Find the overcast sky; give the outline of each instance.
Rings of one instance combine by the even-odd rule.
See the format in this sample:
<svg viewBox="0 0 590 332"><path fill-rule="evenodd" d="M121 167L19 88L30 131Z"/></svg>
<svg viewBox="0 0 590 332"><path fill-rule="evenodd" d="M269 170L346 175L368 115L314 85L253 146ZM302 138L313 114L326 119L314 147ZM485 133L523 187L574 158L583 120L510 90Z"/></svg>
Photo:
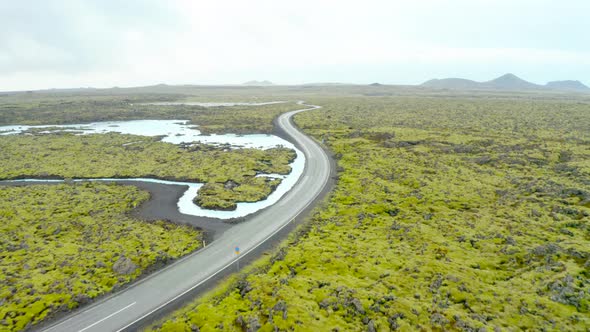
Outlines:
<svg viewBox="0 0 590 332"><path fill-rule="evenodd" d="M209 0L93 0L0 0L0 90L22 90L47 88L132 86L156 84L237 84L250 80L268 80L282 84L325 82L416 84L432 78L463 77L478 80L488 80L509 72L536 83L573 78L590 85L590 0L416 0L408 1L388 0L338 1L306 0L249 0L245 1Z"/></svg>

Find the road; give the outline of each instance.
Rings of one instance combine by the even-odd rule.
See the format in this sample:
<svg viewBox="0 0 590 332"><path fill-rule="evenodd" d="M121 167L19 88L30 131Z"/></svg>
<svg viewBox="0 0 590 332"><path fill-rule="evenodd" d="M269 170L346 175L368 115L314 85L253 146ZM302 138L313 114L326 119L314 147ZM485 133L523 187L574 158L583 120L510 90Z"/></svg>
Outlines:
<svg viewBox="0 0 590 332"><path fill-rule="evenodd" d="M298 130L291 121L292 116L303 111L320 108L318 106L300 104L307 108L286 113L280 116L276 122L307 157L304 171L297 184L279 201L248 220L229 229L208 246L161 270L122 291L79 311L49 327L45 331L59 332L66 331L121 331L131 328L202 284L236 264L237 259L260 246L285 227L315 201L328 182L331 174L329 157L315 141ZM239 256L234 251L236 246L240 248Z"/></svg>

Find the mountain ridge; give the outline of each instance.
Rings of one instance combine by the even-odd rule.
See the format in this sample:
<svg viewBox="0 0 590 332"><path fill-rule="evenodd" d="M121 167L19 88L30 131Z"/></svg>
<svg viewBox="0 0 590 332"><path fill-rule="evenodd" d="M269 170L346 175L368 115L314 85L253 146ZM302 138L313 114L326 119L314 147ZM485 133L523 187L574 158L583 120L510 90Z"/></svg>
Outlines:
<svg viewBox="0 0 590 332"><path fill-rule="evenodd" d="M551 81L544 85L536 84L525 80L511 73L508 73L499 77L489 81L480 82L472 80L459 78L430 79L419 86L442 89L449 89L498 90L518 91L525 90L552 90L563 91L590 92L590 88L579 81L570 80L560 81Z"/></svg>
<svg viewBox="0 0 590 332"><path fill-rule="evenodd" d="M572 91L570 90L577 91L590 91L590 88L581 82L577 80L563 80L561 81L554 81L548 82L545 86L556 89L565 90Z"/></svg>

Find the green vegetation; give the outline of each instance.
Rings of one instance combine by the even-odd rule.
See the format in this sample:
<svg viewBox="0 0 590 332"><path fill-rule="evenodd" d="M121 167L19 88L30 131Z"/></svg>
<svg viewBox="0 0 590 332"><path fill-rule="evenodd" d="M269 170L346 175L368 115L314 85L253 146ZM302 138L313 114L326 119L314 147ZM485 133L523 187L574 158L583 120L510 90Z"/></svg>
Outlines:
<svg viewBox="0 0 590 332"><path fill-rule="evenodd" d="M253 328L288 330L390 330L446 330L505 329L583 330L588 328L590 264L588 251L590 202L590 99L582 95L492 92L479 94L381 86L343 86L335 87L208 88L168 87L111 90L86 94L57 94L0 95L0 124L52 124L135 119L189 119L204 132L271 132L271 119L283 111L300 108L294 104L206 109L198 106L141 105L152 101L172 101L184 98L211 101L294 100L304 98L325 108L296 116L298 124L332 149L338 160L338 186L328 202L314 212L307 224L270 258L261 259L247 275L240 276L182 310L160 326L161 330L212 329L235 330ZM275 155L249 159L225 156L226 150L199 145L179 148L147 138L113 134L78 137L67 135L20 137L24 143L0 136L0 168L4 178L31 176L85 177L146 176L209 182L203 189L215 207L224 208L252 194L271 189L267 184L255 191L249 185L257 172L287 165L289 154L277 150ZM250 166L238 169L232 167L246 163ZM230 162L215 162L221 156Z"/></svg>
<svg viewBox="0 0 590 332"><path fill-rule="evenodd" d="M132 186L92 183L76 183L53 185L35 185L19 187L0 186L0 331L18 331L59 313L80 306L133 280L148 270L196 250L201 244L201 232L186 226L181 226L162 221L150 222L139 221L128 216L129 211L148 198L149 194Z"/></svg>
<svg viewBox="0 0 590 332"><path fill-rule="evenodd" d="M217 147L201 144L180 147L173 144L161 142L156 138L111 133L76 136L69 134L54 134L30 136L16 135L0 136L0 179L31 178L115 178L148 177L183 181L204 182L210 184L201 188L205 195L198 201L202 206L224 209L235 207L235 202L262 200L269 194L278 183L258 180L254 177L260 173L270 173L287 174L291 171L289 164L295 157L295 151L286 148L258 149L238 149L230 150L226 147ZM222 191L215 189L230 181L244 185L230 191ZM216 197L215 192L224 195Z"/></svg>
<svg viewBox="0 0 590 332"><path fill-rule="evenodd" d="M214 148L207 145L197 144L181 148L150 138L116 134L77 136L59 131L51 135L38 135L43 129L31 129L27 132L36 136L0 136L0 179L32 177L83 178L110 177L155 177L164 179L203 182L207 183L198 194L205 193L197 202L202 207L221 210L235 209L236 203L258 201L267 197L280 182L258 180L253 177L259 173L288 174L291 170L289 164L295 157L294 151L286 149L272 149L264 151L253 149L237 149L228 151L227 147ZM167 102L188 97L176 91L169 93L121 93L114 89L111 94L102 95L99 91L89 91L88 95L61 93L52 94L44 93L7 95L0 99L0 125L15 124L65 124L138 119L187 119L199 125L198 129L204 133L270 133L273 129L272 120L281 113L301 107L292 103L256 106L217 107L211 108L188 105L152 105L147 103L160 101ZM233 190L222 189L228 181L242 184Z"/></svg>
<svg viewBox="0 0 590 332"><path fill-rule="evenodd" d="M130 120L137 119L181 119L173 117L171 107L161 107L141 106L142 102L170 101L182 97L178 95L166 95L158 94L150 95L98 96L56 95L42 94L19 95L0 98L0 125L19 124L35 125L54 124L71 124L104 121ZM186 115L189 111L182 110L179 115ZM194 111L198 111L202 107L193 107Z"/></svg>
<svg viewBox="0 0 590 332"><path fill-rule="evenodd" d="M78 95L40 95L12 96L0 98L0 125L19 124L35 125L68 124L73 124L104 121L116 121L146 119L168 119L189 120L193 123L199 125L198 129L205 133L232 133L236 134L253 133L271 133L273 128L272 121L277 115L287 111L301 108L293 103L253 106L216 107L210 108L193 105L157 105L145 104L151 102L165 102L180 99L184 95L176 94L157 94L99 95L82 96Z"/></svg>
<svg viewBox="0 0 590 332"><path fill-rule="evenodd" d="M310 101L325 108L297 115L296 121L305 131L326 142L338 160L338 184L329 201L314 212L305 227L269 259L265 259L251 272L177 312L156 328L162 331L256 330L367 331L408 330L584 330L590 328L590 250L590 104L587 100L545 99L541 96L505 98L489 95L470 97L436 97L316 98Z"/></svg>
<svg viewBox="0 0 590 332"><path fill-rule="evenodd" d="M229 181L224 184L216 183L209 183L200 188L197 197L193 200L196 204L204 208L226 210L235 210L237 207L237 202L256 202L264 199L270 195L276 188L282 180L265 177L251 177L244 179L244 182L240 183Z"/></svg>
<svg viewBox="0 0 590 332"><path fill-rule="evenodd" d="M174 259L197 249L201 242L201 233L191 228L161 221L145 222L133 219L128 212L149 197L148 193L133 187L94 183L71 183L71 184L13 187L0 187L0 330L21 330L89 302ZM46 129L31 129L26 135L0 136L0 179L33 178L105 178L149 177L183 181L206 182L200 204L209 208L234 209L236 202L262 200L281 182L255 175L272 173L287 174L291 171L289 164L295 157L294 151L284 148L264 150L252 149L231 149L227 146L216 147L202 144L179 146L162 142L157 138L116 134L78 136L64 131L41 135ZM199 129L205 132L272 132L272 119L278 114L299 107L292 104L206 109L199 106L166 106L141 104L147 102L178 100L183 94L128 94L102 95L98 92L87 95L61 93L0 95L0 125L19 124L61 124L140 119L187 119L202 125Z"/></svg>
<svg viewBox="0 0 590 332"><path fill-rule="evenodd" d="M220 133L249 134L254 133L273 133L273 120L281 114L291 110L299 109L302 107L293 103L286 103L284 104L279 104L256 106L241 106L223 107L207 108L195 114L191 119L193 123L199 124L198 128L203 134Z"/></svg>

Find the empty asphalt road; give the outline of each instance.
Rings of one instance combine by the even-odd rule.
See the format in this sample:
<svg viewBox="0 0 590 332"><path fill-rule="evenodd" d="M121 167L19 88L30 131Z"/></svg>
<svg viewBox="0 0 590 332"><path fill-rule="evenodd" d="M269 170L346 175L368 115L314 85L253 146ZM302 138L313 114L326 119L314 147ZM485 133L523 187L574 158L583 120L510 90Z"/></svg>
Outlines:
<svg viewBox="0 0 590 332"><path fill-rule="evenodd" d="M49 327L45 331L59 332L66 331L119 331L128 329L197 287L233 265L238 257L234 251L235 247L239 247L242 256L262 245L276 233L286 226L315 201L328 182L331 174L329 157L316 142L298 130L291 121L292 116L303 111L319 108L319 106L307 105L299 103L307 108L282 114L277 120L278 126L290 137L292 142L297 144L306 157L305 169L297 184L279 201L248 220L229 229L207 247L161 270L120 292L106 298L89 307L83 309Z"/></svg>

